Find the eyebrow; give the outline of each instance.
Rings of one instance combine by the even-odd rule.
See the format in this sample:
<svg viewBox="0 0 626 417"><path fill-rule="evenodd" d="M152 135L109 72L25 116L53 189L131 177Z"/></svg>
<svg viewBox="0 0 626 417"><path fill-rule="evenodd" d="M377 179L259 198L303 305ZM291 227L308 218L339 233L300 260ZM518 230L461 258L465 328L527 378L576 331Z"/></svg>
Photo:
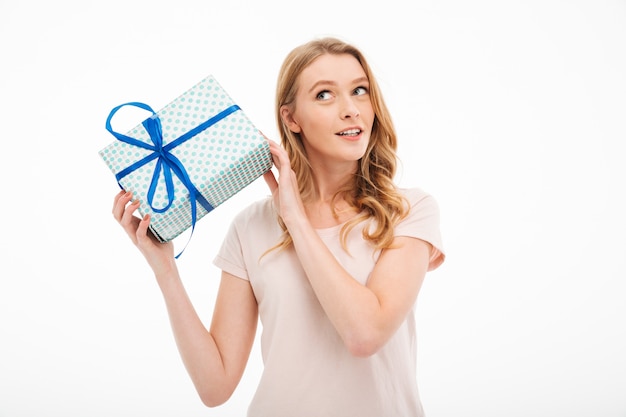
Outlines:
<svg viewBox="0 0 626 417"><path fill-rule="evenodd" d="M316 89L321 85L327 85L336 86L337 84L336 82L329 80L320 80L316 82L315 82L311 88L309 89L309 93L312 92ZM360 77L352 81L352 84L356 84L364 82L369 83L369 82L368 78L364 76L365 77Z"/></svg>

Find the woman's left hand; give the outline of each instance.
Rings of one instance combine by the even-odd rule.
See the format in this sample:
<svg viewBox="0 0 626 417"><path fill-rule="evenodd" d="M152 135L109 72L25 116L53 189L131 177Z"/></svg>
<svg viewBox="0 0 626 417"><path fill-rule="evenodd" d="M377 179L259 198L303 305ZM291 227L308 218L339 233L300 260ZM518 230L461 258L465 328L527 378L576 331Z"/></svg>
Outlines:
<svg viewBox="0 0 626 417"><path fill-rule="evenodd" d="M274 164L278 171L278 181L271 170L264 174L264 178L269 187L273 197L275 206L288 228L291 222L306 218L306 215L300 194L295 173L291 168L290 161L286 151L277 143L268 139Z"/></svg>

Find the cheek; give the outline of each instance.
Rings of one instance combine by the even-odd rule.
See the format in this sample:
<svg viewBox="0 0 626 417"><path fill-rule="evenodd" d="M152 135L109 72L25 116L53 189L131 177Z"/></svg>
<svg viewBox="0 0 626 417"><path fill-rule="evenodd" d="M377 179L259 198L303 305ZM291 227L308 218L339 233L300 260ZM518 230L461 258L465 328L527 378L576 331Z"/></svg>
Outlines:
<svg viewBox="0 0 626 417"><path fill-rule="evenodd" d="M316 111L314 110L310 110L305 117L298 119L299 125L304 132L309 132L318 131L324 127L328 126L328 122L323 112Z"/></svg>
<svg viewBox="0 0 626 417"><path fill-rule="evenodd" d="M374 111L373 107L369 101L367 103L363 103L363 104L359 110L362 118L366 120L371 125L373 124L374 116Z"/></svg>

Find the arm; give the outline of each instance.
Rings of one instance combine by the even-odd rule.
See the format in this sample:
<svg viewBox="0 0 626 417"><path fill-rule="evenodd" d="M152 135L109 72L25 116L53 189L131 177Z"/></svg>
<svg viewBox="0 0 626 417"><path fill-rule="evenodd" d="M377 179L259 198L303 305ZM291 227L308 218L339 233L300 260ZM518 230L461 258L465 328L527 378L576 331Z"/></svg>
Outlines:
<svg viewBox="0 0 626 417"><path fill-rule="evenodd" d="M249 282L223 272L209 332L203 324L197 314L185 290L176 266L171 243L160 243L148 232L149 216L141 220L132 214L139 208L137 203L128 204L133 196L121 192L115 198L113 215L145 257L153 271L164 298L177 346L184 364L203 403L209 406L215 406L223 403L231 396L244 371L254 339L258 319L257 304Z"/></svg>
<svg viewBox="0 0 626 417"><path fill-rule="evenodd" d="M165 301L177 346L184 364L203 403L211 407L222 404L231 396L240 380L246 366L255 336L257 323L257 305L249 282L223 272L209 332L203 325L189 299L178 276L160 277L159 282Z"/></svg>
<svg viewBox="0 0 626 417"><path fill-rule="evenodd" d="M406 237L397 237L394 241L394 248L384 250L369 278L366 285L361 284L351 277L328 250L315 231L307 221L289 228L297 254L318 299L349 350L356 356L369 356L379 350L393 335L405 318L415 301L427 270L430 248L429 244L418 239Z"/></svg>
<svg viewBox="0 0 626 417"><path fill-rule="evenodd" d="M273 193L277 206L293 240L294 247L311 285L321 305L351 353L357 356L367 356L376 352L389 340L406 317L416 299L428 267L431 245L419 239L404 237L394 238L393 249L384 249L366 285L362 285L347 273L319 237L307 217L299 196L295 175L291 169L287 155L276 143L270 142L272 154L279 172L279 182L268 172L265 179Z"/></svg>

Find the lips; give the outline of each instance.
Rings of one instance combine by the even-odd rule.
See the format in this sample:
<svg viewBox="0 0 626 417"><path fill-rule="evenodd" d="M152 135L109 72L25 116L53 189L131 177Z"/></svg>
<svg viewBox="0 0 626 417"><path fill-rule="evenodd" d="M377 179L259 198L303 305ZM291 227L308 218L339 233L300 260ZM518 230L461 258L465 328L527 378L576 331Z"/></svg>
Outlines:
<svg viewBox="0 0 626 417"><path fill-rule="evenodd" d="M355 137L361 134L362 132L362 130L358 128L350 128L337 133L337 135L344 137Z"/></svg>

